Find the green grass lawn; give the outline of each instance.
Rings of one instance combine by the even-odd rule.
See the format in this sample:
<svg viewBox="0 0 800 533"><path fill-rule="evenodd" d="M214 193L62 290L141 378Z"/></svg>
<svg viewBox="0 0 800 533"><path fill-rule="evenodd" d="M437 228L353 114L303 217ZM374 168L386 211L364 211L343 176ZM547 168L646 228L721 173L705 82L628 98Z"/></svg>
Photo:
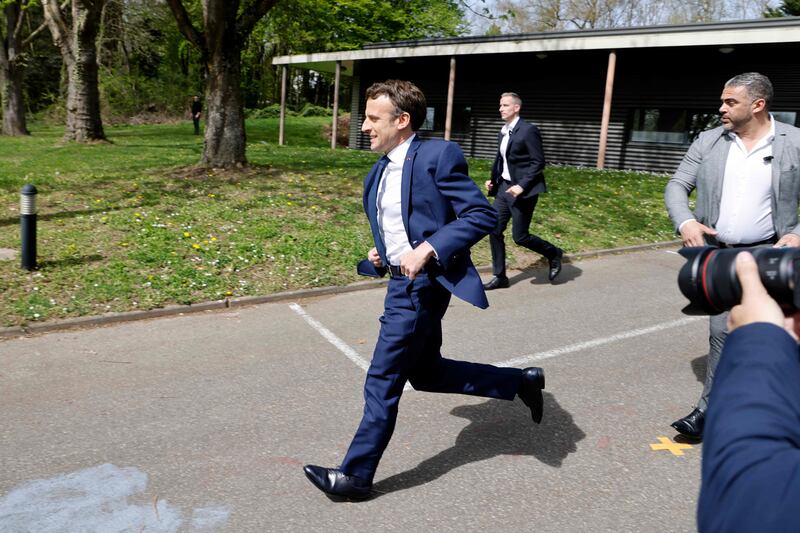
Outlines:
<svg viewBox="0 0 800 533"><path fill-rule="evenodd" d="M241 171L210 171L195 167L202 151L202 138L192 135L191 123L106 128L111 143L85 145L61 143L62 128L33 127L31 138L0 137L0 248L19 249L19 191L26 182L38 187L38 270L32 273L20 269L18 260L0 262L0 327L50 319L141 309L353 282L358 280L354 267L372 245L370 232L361 207L361 181L377 157L371 152L331 149L321 130L330 120L322 117L294 118L287 119L286 146L277 146L278 119L248 120L248 168ZM549 193L540 198L531 230L565 249L567 253L674 239L661 199L667 177L638 173L554 167L547 170ZM520 269L539 259L511 244L509 261ZM490 161L472 160L471 175L482 186L489 173ZM490 264L487 238L472 250L477 265Z"/></svg>

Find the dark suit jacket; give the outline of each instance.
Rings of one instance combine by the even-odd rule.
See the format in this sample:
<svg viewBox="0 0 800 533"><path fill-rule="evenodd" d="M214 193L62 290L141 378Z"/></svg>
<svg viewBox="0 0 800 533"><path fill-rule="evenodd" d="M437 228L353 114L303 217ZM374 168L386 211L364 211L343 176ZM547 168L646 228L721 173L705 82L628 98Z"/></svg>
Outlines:
<svg viewBox="0 0 800 533"><path fill-rule="evenodd" d="M784 330L772 324L756 323L736 329L727 338L716 373L710 399L704 434L701 490L698 509L698 527L700 532L800 532L800 514L796 511L800 496L800 355L797 344Z"/></svg>
<svg viewBox="0 0 800 533"><path fill-rule="evenodd" d="M470 258L470 248L492 230L496 223L496 213L480 190L468 175L468 166L461 150L456 143L438 140L422 141L416 136L410 146L403 166L401 188L402 216L410 244L414 249L425 240L432 245L439 258L426 266L426 270L443 286L456 296L481 308L489 307L481 280ZM378 226L376 200L379 164L375 164L365 179L363 206L369 220L376 246L384 264L388 264L385 248ZM376 269L367 261L359 265L359 273L385 275L385 269Z"/></svg>
<svg viewBox="0 0 800 533"><path fill-rule="evenodd" d="M510 134L506 154L512 185L520 185L523 189L522 198L528 198L546 191L546 187L544 175L545 160L540 131L537 126L526 122L520 118ZM502 179L502 170L503 160L499 149L502 138L502 132L498 136L498 148L491 173L492 189L489 194L493 196L497 194L498 186Z"/></svg>

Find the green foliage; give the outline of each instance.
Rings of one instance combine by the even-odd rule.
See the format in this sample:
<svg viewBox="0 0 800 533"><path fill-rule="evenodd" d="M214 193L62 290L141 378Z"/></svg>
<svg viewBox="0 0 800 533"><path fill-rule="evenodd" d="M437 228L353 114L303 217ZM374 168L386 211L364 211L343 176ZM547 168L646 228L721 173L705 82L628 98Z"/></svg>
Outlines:
<svg viewBox="0 0 800 533"><path fill-rule="evenodd" d="M324 51L354 49L372 42L454 36L463 34L466 30L463 14L459 2L451 0L405 0L400 2L389 0L345 0L332 3L320 0L300 0L293 2L280 3L274 8L264 26L265 32L274 36L278 53L320 52Z"/></svg>
<svg viewBox="0 0 800 533"><path fill-rule="evenodd" d="M278 101L279 69L271 65L270 60L275 55L355 49L372 42L462 35L467 30L459 1L454 0L348 0L333 2L318 0L298 0L278 3L252 33L242 56L242 89L247 107L261 107ZM289 86L289 100L296 105L305 102L330 108L333 82L331 73L310 73L306 70L292 73L297 79ZM346 76L340 100L344 109L350 108Z"/></svg>
<svg viewBox="0 0 800 533"><path fill-rule="evenodd" d="M800 0L785 0L777 7L770 7L766 8L763 15L767 18L775 18L793 16L800 16Z"/></svg>
<svg viewBox="0 0 800 533"><path fill-rule="evenodd" d="M316 0L297 0L279 3L257 25L242 52L241 87L245 108L260 110L249 115L255 117L277 116L270 106L279 101L279 70L270 63L276 54L325 51L359 48L368 42L461 35L466 29L459 0L346 0L335 2ZM199 53L180 33L169 7L161 0L107 0L98 46L103 120L109 123L185 117L190 94L204 94L206 70ZM53 46L49 31L39 33L33 45L25 49L26 76L25 87L28 111L61 123L64 117L64 89L60 54ZM308 117L329 114L320 108L331 108L333 93L333 74L291 71L288 97L291 107ZM203 10L200 0L183 0L196 28L202 28ZM27 2L30 19L26 24L35 27L43 20L39 2ZM340 106L347 111L349 105L349 78L345 76L340 95ZM317 106L302 110L305 102ZM249 4L241 1L240 12Z"/></svg>

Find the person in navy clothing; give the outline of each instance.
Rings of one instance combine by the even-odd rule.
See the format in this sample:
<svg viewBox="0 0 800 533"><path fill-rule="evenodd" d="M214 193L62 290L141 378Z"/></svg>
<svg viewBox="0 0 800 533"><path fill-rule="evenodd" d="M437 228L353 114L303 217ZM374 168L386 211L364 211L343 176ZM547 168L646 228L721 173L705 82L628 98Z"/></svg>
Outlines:
<svg viewBox="0 0 800 533"><path fill-rule="evenodd" d="M369 498L377 466L394 430L399 401L406 382L421 391L464 394L512 400L518 395L530 409L534 422L542 421L544 373L540 368L517 369L446 359L441 356L442 331L441 324L452 294L482 309L489 305L479 276L470 259L470 248L495 227L496 214L468 174L468 165L457 143L439 140L420 140L415 133L426 117L426 100L420 89L408 81L389 80L371 85L366 92L366 112L361 131L369 136L371 150L385 154L365 177L363 204L376 243L358 267L359 273L372 276L390 275L378 339L364 386L365 405L362 419L341 465L337 469L306 464L303 472L316 487L335 500Z"/></svg>
<svg viewBox="0 0 800 533"><path fill-rule="evenodd" d="M699 532L756 532L760 533L800 531L800 515L796 507L800 499L800 353L797 342L800 329L800 313L793 312L786 316L775 300L769 296L761 282L756 264L751 254L742 251L736 257L736 270L743 290L742 303L731 310L728 321L729 334L725 343L710 396L703 449L702 480L697 516Z"/></svg>

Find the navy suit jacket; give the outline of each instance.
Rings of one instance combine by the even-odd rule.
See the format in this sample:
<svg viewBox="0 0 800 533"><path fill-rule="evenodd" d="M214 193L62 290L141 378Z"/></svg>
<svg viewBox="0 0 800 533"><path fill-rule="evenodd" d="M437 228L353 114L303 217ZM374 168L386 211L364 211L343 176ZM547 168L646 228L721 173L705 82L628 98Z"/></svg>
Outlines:
<svg viewBox="0 0 800 533"><path fill-rule="evenodd" d="M756 323L736 329L727 338L714 379L704 433L701 492L698 509L698 528L700 532L800 532L800 513L796 511L800 498L800 354L796 342L782 329L772 324Z"/></svg>
<svg viewBox="0 0 800 533"><path fill-rule="evenodd" d="M468 175L468 166L460 147L452 142L437 140L421 140L416 136L411 143L402 169L401 197L402 217L412 249L426 241L435 249L438 258L426 264L426 271L455 296L481 308L489 307L480 277L470 258L470 248L492 230L496 224L496 213L480 190ZM389 263L378 226L376 199L380 166L377 162L364 180L363 206L369 220L376 246L385 266ZM376 269L367 261L362 261L358 271L363 274L384 275L386 269Z"/></svg>
<svg viewBox="0 0 800 533"><path fill-rule="evenodd" d="M523 190L521 197L528 198L547 191L544 175L545 159L540 131L537 126L526 122L520 118L510 133L506 151L506 158L512 185L520 185ZM502 138L502 133L498 133L498 149L492 168L491 179L493 186L490 192L491 196L497 195L498 185L502 181L503 160L499 149Z"/></svg>

